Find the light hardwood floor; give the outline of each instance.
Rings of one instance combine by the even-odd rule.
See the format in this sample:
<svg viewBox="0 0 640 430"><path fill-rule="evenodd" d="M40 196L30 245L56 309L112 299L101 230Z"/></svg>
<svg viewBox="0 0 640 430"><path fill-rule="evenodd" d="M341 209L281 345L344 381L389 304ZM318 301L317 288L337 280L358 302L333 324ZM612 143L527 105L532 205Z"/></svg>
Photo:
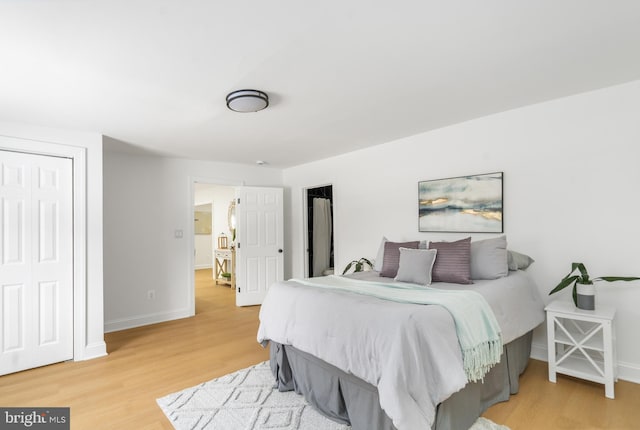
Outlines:
<svg viewBox="0 0 640 430"><path fill-rule="evenodd" d="M0 406L70 406L72 429L172 429L171 425L155 402L157 398L268 359L268 352L256 343L259 307L236 308L234 293L228 287L212 285L211 271L196 272L196 317L106 334L109 356L84 362L67 362L0 377ZM520 392L509 401L493 406L483 415L514 430L565 429L635 429L640 427L640 385L622 381L615 384L616 400L605 399L603 386L559 375L557 384L548 383L546 363L533 360L521 379Z"/></svg>
<svg viewBox="0 0 640 430"><path fill-rule="evenodd" d="M497 403L482 415L498 423L506 425L513 430L540 430L544 429L573 430L602 430L606 429L623 430L631 430L640 428L640 385L624 381L620 381L615 384L615 401L604 397L604 385L581 380L558 374L556 385L548 381L548 368L546 362L532 360L521 377L519 393L512 396L508 402Z"/></svg>
<svg viewBox="0 0 640 430"><path fill-rule="evenodd" d="M79 430L92 429L173 429L157 405L156 399L163 396L268 359L268 350L261 347L256 340L259 307L236 308L234 291L225 286L215 286L211 277L211 270L198 270L196 274L196 317L106 334L108 356L83 362L66 362L0 377L0 406L67 406L71 408L71 428Z"/></svg>

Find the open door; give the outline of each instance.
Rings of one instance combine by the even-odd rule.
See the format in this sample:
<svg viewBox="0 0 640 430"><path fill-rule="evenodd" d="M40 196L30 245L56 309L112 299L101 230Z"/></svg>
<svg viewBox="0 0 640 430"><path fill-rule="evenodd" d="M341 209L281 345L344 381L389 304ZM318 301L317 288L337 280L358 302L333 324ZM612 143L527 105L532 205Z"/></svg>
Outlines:
<svg viewBox="0 0 640 430"><path fill-rule="evenodd" d="M236 192L236 217L237 221L236 238L236 306L257 305L261 304L270 285L283 279L283 188L249 187L237 187Z"/></svg>

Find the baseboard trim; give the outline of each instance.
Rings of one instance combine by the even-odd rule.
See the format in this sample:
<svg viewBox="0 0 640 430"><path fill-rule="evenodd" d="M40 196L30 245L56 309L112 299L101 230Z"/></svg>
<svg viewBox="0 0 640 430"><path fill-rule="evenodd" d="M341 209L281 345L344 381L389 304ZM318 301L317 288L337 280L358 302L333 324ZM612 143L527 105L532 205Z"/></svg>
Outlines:
<svg viewBox="0 0 640 430"><path fill-rule="evenodd" d="M91 344L85 346L80 357L74 357L74 361L82 361L89 360L101 357L107 356L106 344L103 340L102 342L98 342Z"/></svg>
<svg viewBox="0 0 640 430"><path fill-rule="evenodd" d="M534 359L547 362L548 360L547 348L546 345L532 343L531 352L530 357Z"/></svg>
<svg viewBox="0 0 640 430"><path fill-rule="evenodd" d="M635 364L623 362L618 361L618 377L619 379L635 383L640 384L640 367Z"/></svg>
<svg viewBox="0 0 640 430"><path fill-rule="evenodd" d="M640 367L636 364L618 361L617 363L618 379L634 383L640 384ZM533 343L532 346L530 357L537 360L548 362L548 354L546 345Z"/></svg>
<svg viewBox="0 0 640 430"><path fill-rule="evenodd" d="M149 314L134 317L115 320L105 322L105 333L113 332L133 328L184 318L194 316L186 309L174 311Z"/></svg>
<svg viewBox="0 0 640 430"><path fill-rule="evenodd" d="M210 264L204 264L202 265L196 265L194 266L194 270L212 269L214 267Z"/></svg>

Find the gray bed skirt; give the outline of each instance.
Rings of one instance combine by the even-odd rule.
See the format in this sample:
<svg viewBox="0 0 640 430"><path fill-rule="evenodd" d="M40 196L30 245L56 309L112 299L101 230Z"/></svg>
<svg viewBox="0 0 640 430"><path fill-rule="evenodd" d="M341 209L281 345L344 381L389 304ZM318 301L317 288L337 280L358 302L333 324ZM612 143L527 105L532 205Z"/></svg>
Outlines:
<svg viewBox="0 0 640 430"><path fill-rule="evenodd" d="M287 345L270 342L270 364L275 377L279 391L295 391L300 394L320 412L335 421L351 425L354 430L395 430L391 420L380 407L377 389L376 387L317 358ZM438 405L433 430L453 430L468 429L487 408L496 403L508 400L511 394L517 393L519 388L519 376L526 368L531 351L532 331L504 346L502 358L499 364L493 367L485 377L483 382L470 383L463 389Z"/></svg>

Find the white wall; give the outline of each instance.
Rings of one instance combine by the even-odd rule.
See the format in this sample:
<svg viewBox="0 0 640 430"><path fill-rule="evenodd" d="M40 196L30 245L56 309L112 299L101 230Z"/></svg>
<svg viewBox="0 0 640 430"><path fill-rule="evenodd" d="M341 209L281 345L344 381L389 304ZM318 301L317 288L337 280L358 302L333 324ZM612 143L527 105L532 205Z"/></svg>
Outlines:
<svg viewBox="0 0 640 430"><path fill-rule="evenodd" d="M235 188L230 186L216 185L197 183L195 188L194 197L194 205L201 205L209 204L212 211L212 235L195 235L195 256L196 260L195 265L195 269L213 268L213 249L217 247L218 236L223 233L227 236L228 244L231 244L232 236L230 229L228 227L228 209L235 195Z"/></svg>
<svg viewBox="0 0 640 430"><path fill-rule="evenodd" d="M454 240L467 235L419 233L417 223L417 181L500 171L504 172L504 224L510 248L533 256L537 260L529 270L537 282L541 295L548 301L547 292L568 272L572 261L584 262L593 275L640 276L640 201L637 197L640 183L640 81L501 113L340 156L287 169L282 174L290 197L288 221L291 226L288 248L290 252L286 273L299 278L304 272L303 187L333 183L335 248L336 267L338 271L349 261L363 256L374 258L382 234L393 240L419 239ZM636 331L640 324L640 282L599 285L597 304L613 304L617 309L617 346L621 378L640 382L640 348ZM546 359L546 338L542 329L538 329L534 341L534 356ZM475 233L475 240L488 236Z"/></svg>
<svg viewBox="0 0 640 430"><path fill-rule="evenodd" d="M235 188L231 186L198 184L200 189L196 190L195 197L196 204L213 203L213 208L212 219L213 223L212 238L213 246L217 248L217 238L222 233L226 234L230 245L232 237L230 229L228 227L228 208L235 196Z"/></svg>
<svg viewBox="0 0 640 430"><path fill-rule="evenodd" d="M211 234L196 234L194 238L195 244L195 264L194 266L195 270L208 269L213 268L213 239Z"/></svg>
<svg viewBox="0 0 640 430"><path fill-rule="evenodd" d="M280 170L269 168L131 154L111 151L107 145L104 157L104 240L105 330L112 331L193 315L193 181L229 185L281 186L282 174ZM155 290L155 299L148 299L148 290ZM182 231L182 238L175 238L176 229Z"/></svg>
<svg viewBox="0 0 640 430"><path fill-rule="evenodd" d="M196 233L194 237L195 254L194 257L194 266L196 270L205 269L209 269L213 267L213 247L212 234L198 234ZM212 213L212 202L204 203L199 204L198 195L200 191L196 188L194 195L194 203L195 201L194 211ZM210 217L210 226L213 226L213 219ZM196 224L195 219L196 217L194 212L194 229Z"/></svg>
<svg viewBox="0 0 640 430"><path fill-rule="evenodd" d="M106 345L104 341L103 310L103 295L102 230L103 226L102 211L102 150L103 138L100 134L48 128L22 124L0 122L0 135L15 139L14 143L7 143L5 147L28 152L34 148L32 152L62 156L68 156L74 158L74 176L81 170L85 176L74 178L74 205L81 202L84 219L74 219L74 232L84 235L82 255L74 254L74 360L89 359L106 355ZM80 183L84 183L85 193L79 193ZM74 213L78 214L78 207L74 207ZM75 250L80 249L75 242Z"/></svg>

